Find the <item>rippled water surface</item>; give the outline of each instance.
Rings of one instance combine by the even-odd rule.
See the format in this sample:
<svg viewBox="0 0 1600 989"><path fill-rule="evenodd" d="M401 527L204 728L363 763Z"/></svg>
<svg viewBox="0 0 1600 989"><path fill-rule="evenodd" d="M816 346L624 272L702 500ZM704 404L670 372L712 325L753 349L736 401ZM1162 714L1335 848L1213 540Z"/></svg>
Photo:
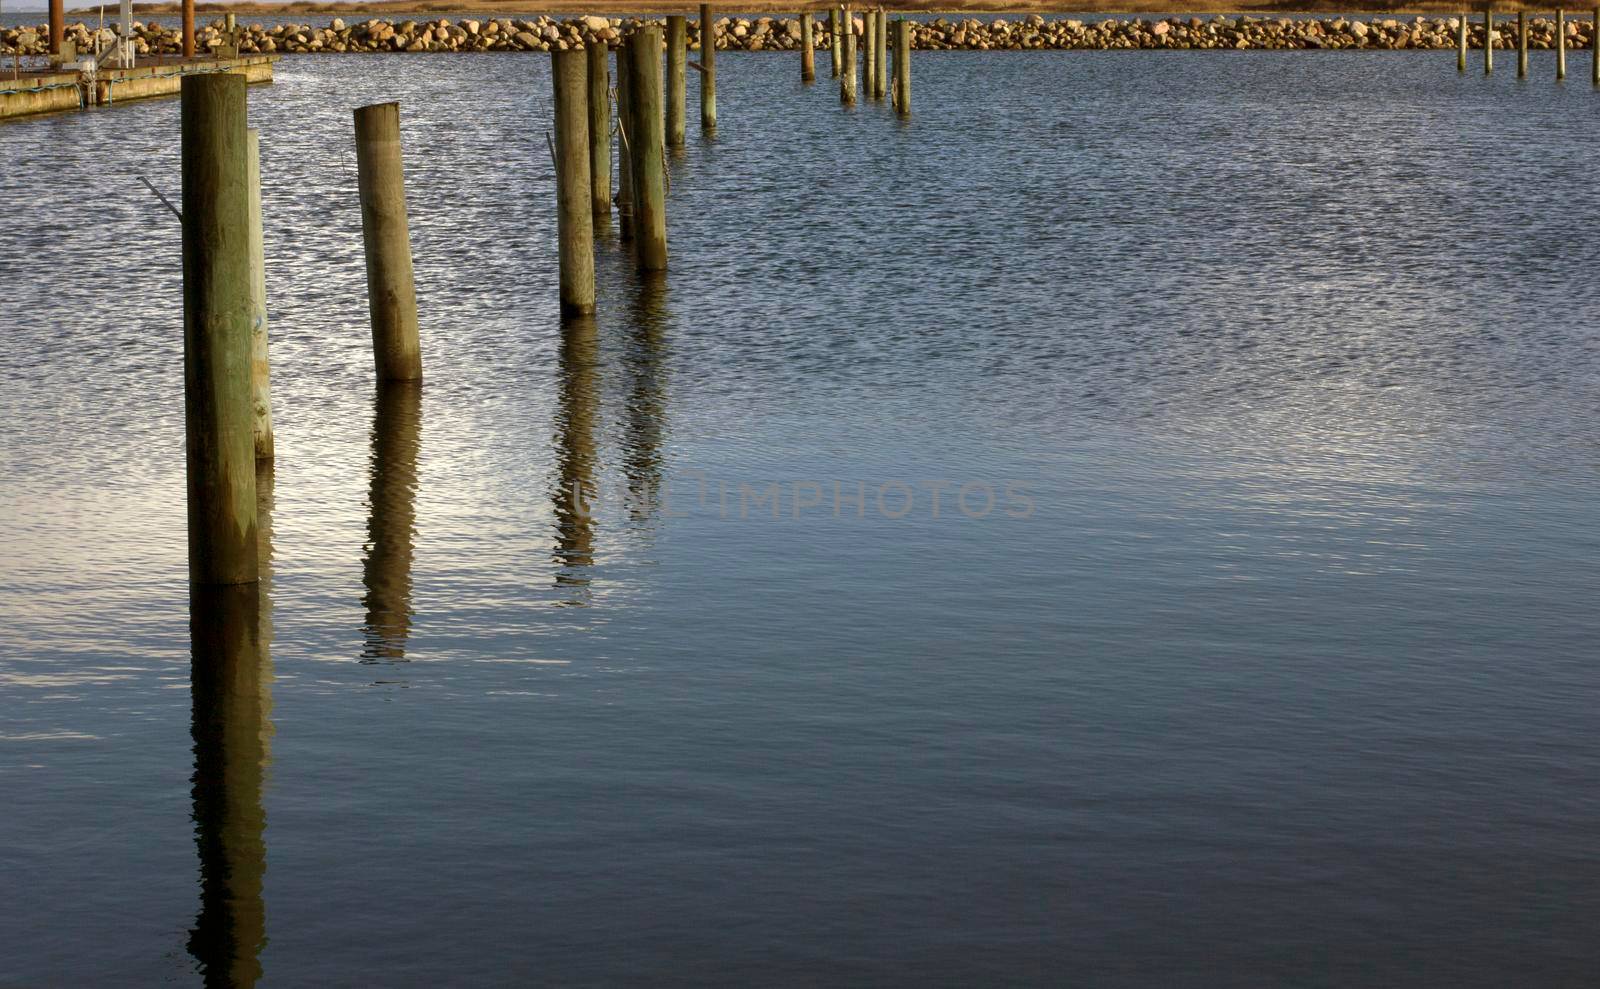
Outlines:
<svg viewBox="0 0 1600 989"><path fill-rule="evenodd" d="M250 104L262 137L278 462L261 480L269 577L261 601L189 600L185 563L179 227L136 179L177 195L177 102L161 101L0 125L0 984L570 984L1591 985L1600 959L1595 643L1600 635L1600 444L1596 411L1600 246L1591 200L1600 108L1580 55L1565 86L1537 54L1533 81L1455 73L1451 53L1080 53L919 55L910 122L875 104L843 112L831 82L802 87L792 55L719 57L721 131L672 162L670 274L641 280L612 232L598 242L600 317L563 333L557 319L546 56L287 58ZM373 384L349 108L401 99L427 383L379 396ZM599 488L592 513L570 511L571 484Z"/></svg>

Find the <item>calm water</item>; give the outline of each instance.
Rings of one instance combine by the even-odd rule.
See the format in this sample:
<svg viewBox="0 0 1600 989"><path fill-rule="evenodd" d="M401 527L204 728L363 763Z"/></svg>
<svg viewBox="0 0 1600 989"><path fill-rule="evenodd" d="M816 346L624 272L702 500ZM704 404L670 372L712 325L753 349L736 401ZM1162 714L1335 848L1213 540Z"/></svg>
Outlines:
<svg viewBox="0 0 1600 989"><path fill-rule="evenodd" d="M642 282L611 235L599 243L600 318L562 333L557 320L546 56L290 58L250 100L263 143L278 459L262 490L270 575L261 604L200 600L193 635L185 571L179 229L136 177L177 195L177 102L164 101L0 125L0 878L0 984L568 984L1591 985L1600 965L1597 740L1600 442L1596 412L1600 246L1591 200L1600 108L1581 56L1563 87L1540 52L1533 81L1455 73L1451 54L1249 53L943 54L919 58L911 123L874 104L844 113L828 80L803 89L793 57L729 54L721 68L721 131L673 163L670 275ZM400 98L428 379L421 391L374 394L349 108ZM599 487L593 513L573 514L563 487ZM192 656L219 670L189 687Z"/></svg>

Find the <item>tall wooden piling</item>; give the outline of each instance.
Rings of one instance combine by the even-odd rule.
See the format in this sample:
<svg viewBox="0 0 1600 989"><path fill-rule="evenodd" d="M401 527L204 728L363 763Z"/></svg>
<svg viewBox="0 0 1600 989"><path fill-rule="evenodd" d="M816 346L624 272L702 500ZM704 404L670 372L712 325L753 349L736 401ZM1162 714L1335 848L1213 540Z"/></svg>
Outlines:
<svg viewBox="0 0 1600 989"><path fill-rule="evenodd" d="M1593 12L1593 19L1591 29L1592 78L1592 85L1600 88L1600 6L1596 6Z"/></svg>
<svg viewBox="0 0 1600 989"><path fill-rule="evenodd" d="M1469 17L1468 12L1463 11L1458 21L1458 30L1457 63L1458 72L1464 73L1467 68L1468 57Z"/></svg>
<svg viewBox="0 0 1600 989"><path fill-rule="evenodd" d="M367 269L368 298L378 380L416 380L422 377L414 278L405 195L399 121L399 104L393 102L357 108L354 112L359 188Z"/></svg>
<svg viewBox="0 0 1600 989"><path fill-rule="evenodd" d="M903 115L909 115L911 108L911 84L910 63L913 25L911 21L901 18L894 23L894 81L893 104L897 112Z"/></svg>
<svg viewBox="0 0 1600 989"><path fill-rule="evenodd" d="M48 53L60 55L62 41L64 37L64 0L50 0L48 10ZM192 25L192 0L185 0L185 10L190 12L190 22Z"/></svg>
<svg viewBox="0 0 1600 989"><path fill-rule="evenodd" d="M874 66L874 99L883 99L888 95L887 38L888 28L887 13L882 7L875 12L876 24L874 39L876 49L873 62Z"/></svg>
<svg viewBox="0 0 1600 989"><path fill-rule="evenodd" d="M196 46L195 39L195 5L194 0L183 0L182 5L181 23L182 27L182 53L184 58L194 58Z"/></svg>
<svg viewBox="0 0 1600 989"><path fill-rule="evenodd" d="M591 206L587 95L587 58L576 49L551 51L554 114L560 309L564 318L595 312L594 235Z"/></svg>
<svg viewBox="0 0 1600 989"><path fill-rule="evenodd" d="M1484 70L1486 75L1493 72L1493 55L1495 44L1495 33L1492 7L1486 7L1484 14Z"/></svg>
<svg viewBox="0 0 1600 989"><path fill-rule="evenodd" d="M808 12L800 13L801 41L801 78L803 82L810 82L815 80L813 27L813 16Z"/></svg>
<svg viewBox="0 0 1600 989"><path fill-rule="evenodd" d="M876 11L868 9L863 12L863 33L861 47L862 78L861 83L864 97L870 100L876 98L875 87L876 74L874 64L877 48L874 38L876 27Z"/></svg>
<svg viewBox="0 0 1600 989"><path fill-rule="evenodd" d="M842 73L840 77L840 96L842 105L853 106L857 101L856 43L853 18L849 6L844 6L842 18L843 22L842 29L844 39L843 50Z"/></svg>
<svg viewBox="0 0 1600 989"><path fill-rule="evenodd" d="M829 25L829 34L831 69L831 78L837 78L841 75L842 67L843 45L841 34L841 19L839 7L833 7L828 11Z"/></svg>
<svg viewBox="0 0 1600 989"><path fill-rule="evenodd" d="M270 392L270 370L264 263L263 221L261 200L258 129L250 128L247 133L247 192L249 219L249 236L248 243L251 274L252 395L255 456L257 460L273 460L275 455Z"/></svg>
<svg viewBox="0 0 1600 989"><path fill-rule="evenodd" d="M669 15L667 19L666 39L667 43L666 60L667 66L666 133L667 146L674 149L682 149L686 139L686 79L687 43L686 18L681 15Z"/></svg>
<svg viewBox="0 0 1600 989"><path fill-rule="evenodd" d="M245 584L258 580L256 473L251 366L252 275L250 265L246 81L242 74L186 75L181 81L182 213L185 413L189 574L196 585Z"/></svg>
<svg viewBox="0 0 1600 989"><path fill-rule="evenodd" d="M633 139L631 115L632 96L631 71L625 47L619 47L617 55L617 91L616 103L619 132L617 208L619 220L619 239L624 242L632 241L634 234L634 189L630 147Z"/></svg>
<svg viewBox="0 0 1600 989"><path fill-rule="evenodd" d="M659 271L667 268L667 249L665 173L661 75L661 33L659 27L647 24L641 27L628 39L625 50L629 63L631 94L629 121L630 146L635 210L634 238L637 267L644 271Z"/></svg>
<svg viewBox="0 0 1600 989"><path fill-rule="evenodd" d="M716 127L716 90L715 67L716 38L711 5L701 4L699 8L700 30L700 48L701 114L703 131L714 131Z"/></svg>
<svg viewBox="0 0 1600 989"><path fill-rule="evenodd" d="M1556 76L1557 80L1565 80L1567 73L1567 57L1565 9L1557 9L1556 14L1557 58L1557 71Z"/></svg>
<svg viewBox="0 0 1600 989"><path fill-rule="evenodd" d="M1525 10L1519 10L1517 14L1518 44L1518 65L1517 72L1518 78L1526 78L1528 73L1528 58L1529 28Z"/></svg>
<svg viewBox="0 0 1600 989"><path fill-rule="evenodd" d="M586 44L588 131L590 163L591 212L596 217L609 216L611 204L611 125L609 59L608 42L603 39L593 39Z"/></svg>

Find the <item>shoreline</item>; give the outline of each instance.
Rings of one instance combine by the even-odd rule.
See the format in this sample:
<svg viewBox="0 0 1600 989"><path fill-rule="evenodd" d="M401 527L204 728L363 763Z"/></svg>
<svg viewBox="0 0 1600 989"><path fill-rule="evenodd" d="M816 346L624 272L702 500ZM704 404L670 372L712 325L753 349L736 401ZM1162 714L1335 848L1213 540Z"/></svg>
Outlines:
<svg viewBox="0 0 1600 989"><path fill-rule="evenodd" d="M1338 17L1295 19L1242 16L1135 18L1046 17L1032 13L1013 20L940 17L914 23L914 50L1321 50L1448 50L1457 47L1457 17ZM346 21L336 17L321 25L287 23L277 27L239 23L239 54L430 53L520 52L562 50L602 40L614 44L629 28L653 18L588 16L564 18L541 15L530 18L486 17ZM718 51L799 51L801 35L799 17L720 17L715 23ZM180 31L157 24L134 21L135 48L139 55L173 54L181 48ZM1557 48L1555 20L1543 16L1530 19L1529 49ZM196 26L197 44L202 51L214 51L229 41L219 18ZM1592 46L1592 24L1589 20L1567 19L1567 48L1573 51ZM67 25L66 37L84 51L94 45L94 29L82 21ZM0 53L11 54L27 26L0 30ZM830 41L826 16L815 18L815 48L826 52ZM1496 49L1515 49L1517 33L1508 26L1496 30ZM22 55L44 55L47 33L41 23L35 44L21 48ZM1484 29L1481 21L1469 24L1469 47L1482 49ZM699 48L699 22L691 16L687 23L690 48ZM855 16L855 34L861 35L862 20Z"/></svg>

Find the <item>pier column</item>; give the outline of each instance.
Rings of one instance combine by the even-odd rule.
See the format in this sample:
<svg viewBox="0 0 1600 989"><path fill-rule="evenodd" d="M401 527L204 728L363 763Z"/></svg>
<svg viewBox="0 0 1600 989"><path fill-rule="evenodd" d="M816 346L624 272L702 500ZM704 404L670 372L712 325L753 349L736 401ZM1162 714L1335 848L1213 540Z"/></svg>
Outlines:
<svg viewBox="0 0 1600 989"><path fill-rule="evenodd" d="M61 46L64 36L64 0L50 0L49 4L48 23L49 36L48 43L48 53L53 54L60 54ZM185 0L186 9L191 9L192 0Z"/></svg>
<svg viewBox="0 0 1600 989"><path fill-rule="evenodd" d="M659 271L667 268L667 247L664 146L661 79L661 33L659 27L647 24L638 29L628 40L625 49L629 62L631 93L629 127L634 190L635 214L634 235L637 266L641 271Z"/></svg>
<svg viewBox="0 0 1600 989"><path fill-rule="evenodd" d="M801 40L801 77L804 82L815 81L813 29L812 15L807 12L800 14Z"/></svg>
<svg viewBox="0 0 1600 989"><path fill-rule="evenodd" d="M592 218L587 100L588 84L587 56L576 50L552 50L552 80L554 115L560 308L563 318L593 313L595 306L595 282L593 248L594 226Z"/></svg>
<svg viewBox="0 0 1600 989"><path fill-rule="evenodd" d="M1457 64L1458 72L1465 72L1467 68L1468 54L1468 43L1469 31L1468 26L1469 12L1463 11L1458 21L1458 35Z"/></svg>
<svg viewBox="0 0 1600 989"><path fill-rule="evenodd" d="M618 148L618 169L617 208L619 220L619 239L624 242L632 241L634 234L634 190L631 147L634 136L631 116L632 96L631 68L624 40L617 51L616 115L621 139Z"/></svg>
<svg viewBox="0 0 1600 989"><path fill-rule="evenodd" d="M1594 86L1600 87L1600 6L1596 6L1593 12L1593 19L1591 29L1592 77L1592 82Z"/></svg>
<svg viewBox="0 0 1600 989"><path fill-rule="evenodd" d="M1567 73L1567 53L1565 25L1565 9L1557 9L1556 14L1557 54L1557 80L1565 80Z"/></svg>
<svg viewBox="0 0 1600 989"><path fill-rule="evenodd" d="M602 39L593 39L586 44L588 131L590 165L591 211L595 217L608 217L611 205L611 130L609 56L608 43Z"/></svg>
<svg viewBox="0 0 1600 989"><path fill-rule="evenodd" d="M831 65L831 78L837 78L841 75L842 67L843 42L841 35L841 19L839 7L833 7L828 11L829 23L830 51Z"/></svg>
<svg viewBox="0 0 1600 989"><path fill-rule="evenodd" d="M909 114L911 107L911 83L910 64L913 22L902 18L896 21L894 35L895 39L894 52L895 65L893 103L896 110L903 115Z"/></svg>
<svg viewBox="0 0 1600 989"><path fill-rule="evenodd" d="M182 53L184 58L192 58L195 54L195 7L194 0L182 0Z"/></svg>
<svg viewBox="0 0 1600 989"><path fill-rule="evenodd" d="M874 38L877 25L875 10L868 9L863 12L863 32L861 54L863 96L869 100L876 98L875 87L876 72L874 66L877 48Z"/></svg>
<svg viewBox="0 0 1600 989"><path fill-rule="evenodd" d="M888 95L887 38L888 29L887 12L880 7L875 13L877 23L874 35L876 49L874 57L874 99L883 99Z"/></svg>
<svg viewBox="0 0 1600 989"><path fill-rule="evenodd" d="M840 77L840 96L842 105L853 106L857 101L856 46L852 14L849 7L845 6L842 12L843 50L842 73Z"/></svg>
<svg viewBox="0 0 1600 989"><path fill-rule="evenodd" d="M417 380L422 377L417 310L404 183L398 103L391 102L354 109L359 191L367 272L368 296L376 372L379 380Z"/></svg>
<svg viewBox="0 0 1600 989"><path fill-rule="evenodd" d="M182 213L185 417L189 572L195 585L243 584L258 581L256 469L252 391L251 284L249 229L247 102L244 76L234 74L186 75L181 81Z"/></svg>
<svg viewBox="0 0 1600 989"><path fill-rule="evenodd" d="M676 149L684 148L686 136L686 70L687 52L686 19L683 15L672 15L667 17L667 89L666 114L666 140L669 147Z"/></svg>
<svg viewBox="0 0 1600 989"><path fill-rule="evenodd" d="M254 419L254 447L257 460L272 461L275 455L270 392L270 370L264 263L263 222L261 201L258 129L249 128L247 140L247 189L249 220L249 251L251 279L252 388Z"/></svg>
<svg viewBox="0 0 1600 989"><path fill-rule="evenodd" d="M715 66L716 39L711 6L703 3L699 8L700 30L701 104L702 127L704 131L714 131L716 127L716 89Z"/></svg>
<svg viewBox="0 0 1600 989"><path fill-rule="evenodd" d="M1493 68L1493 56L1495 41L1495 33L1492 7L1486 7L1484 14L1484 68L1485 74L1492 74Z"/></svg>
<svg viewBox="0 0 1600 989"><path fill-rule="evenodd" d="M1528 60L1529 28L1525 10L1518 10L1517 15L1518 45L1518 63L1517 74L1519 79L1528 77Z"/></svg>

